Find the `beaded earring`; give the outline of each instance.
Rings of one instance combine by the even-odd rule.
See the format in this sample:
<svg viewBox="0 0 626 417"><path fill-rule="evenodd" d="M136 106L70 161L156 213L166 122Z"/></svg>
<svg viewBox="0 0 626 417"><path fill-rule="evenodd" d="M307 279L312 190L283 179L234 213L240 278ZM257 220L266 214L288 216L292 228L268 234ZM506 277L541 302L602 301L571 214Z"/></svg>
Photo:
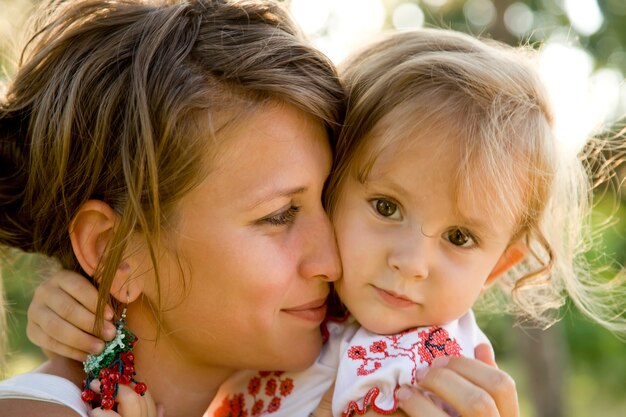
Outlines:
<svg viewBox="0 0 626 417"><path fill-rule="evenodd" d="M114 406L118 391L119 384L129 385L131 382L135 383L134 389L136 393L143 396L147 390L146 384L135 379L134 355L132 350L137 338L126 326L126 313L127 307L125 306L120 318L116 323L117 331L114 339L106 343L104 351L98 355L89 355L83 363L87 375L84 381L81 397L83 401L88 402L96 401L103 410L111 410ZM90 383L97 378L100 382L100 391L99 395L90 389Z"/></svg>

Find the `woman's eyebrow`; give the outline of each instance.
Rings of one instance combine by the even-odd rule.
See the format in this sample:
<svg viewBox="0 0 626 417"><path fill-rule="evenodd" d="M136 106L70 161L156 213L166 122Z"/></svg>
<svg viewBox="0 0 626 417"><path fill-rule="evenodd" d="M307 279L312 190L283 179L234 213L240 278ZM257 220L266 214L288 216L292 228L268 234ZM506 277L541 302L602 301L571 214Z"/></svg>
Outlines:
<svg viewBox="0 0 626 417"><path fill-rule="evenodd" d="M289 197L295 195L302 194L307 191L308 187L291 187L289 188L284 188L264 190L261 191L252 196L253 199L249 205L247 210L251 210L263 204L278 198L285 197Z"/></svg>

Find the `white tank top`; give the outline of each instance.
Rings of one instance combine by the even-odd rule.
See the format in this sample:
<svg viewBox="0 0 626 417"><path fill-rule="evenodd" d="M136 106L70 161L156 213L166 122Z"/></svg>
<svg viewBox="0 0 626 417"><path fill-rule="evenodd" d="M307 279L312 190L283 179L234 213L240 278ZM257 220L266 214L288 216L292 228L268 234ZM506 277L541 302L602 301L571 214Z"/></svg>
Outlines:
<svg viewBox="0 0 626 417"><path fill-rule="evenodd" d="M25 373L0 382L0 399L24 399L48 402L63 405L71 409L82 417L88 417L89 406L81 400L81 390L67 379L53 375L38 373Z"/></svg>

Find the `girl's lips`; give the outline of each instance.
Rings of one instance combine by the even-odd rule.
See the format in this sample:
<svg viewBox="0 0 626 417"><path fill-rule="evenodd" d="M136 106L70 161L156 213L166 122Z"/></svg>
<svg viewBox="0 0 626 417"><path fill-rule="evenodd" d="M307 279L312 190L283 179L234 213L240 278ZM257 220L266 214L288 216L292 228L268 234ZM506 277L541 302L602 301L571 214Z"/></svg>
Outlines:
<svg viewBox="0 0 626 417"><path fill-rule="evenodd" d="M375 291L382 300L388 304L396 308L405 308L415 306L417 303L404 296L395 293L391 291L388 291L374 286Z"/></svg>
<svg viewBox="0 0 626 417"><path fill-rule="evenodd" d="M314 322L319 324L325 319L327 307L326 303L327 297L295 307L281 310L286 313L296 317L307 321Z"/></svg>

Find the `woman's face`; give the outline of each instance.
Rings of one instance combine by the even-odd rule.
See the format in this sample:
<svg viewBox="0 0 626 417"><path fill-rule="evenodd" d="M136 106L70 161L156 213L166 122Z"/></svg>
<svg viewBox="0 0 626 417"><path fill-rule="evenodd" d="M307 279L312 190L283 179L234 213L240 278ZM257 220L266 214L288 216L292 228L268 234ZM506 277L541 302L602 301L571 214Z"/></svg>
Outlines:
<svg viewBox="0 0 626 417"><path fill-rule="evenodd" d="M174 343L181 356L205 365L241 368L295 370L307 367L318 354L322 343L319 328L325 314L325 301L329 291L328 281L336 280L341 272L333 231L321 202L322 190L331 166L331 152L324 128L318 121L289 105L267 105L256 110L236 126L219 136L218 154L206 179L182 199L172 235L168 236L175 247L182 265L188 292L177 298L182 281L175 257L167 255L159 264L161 278L167 343Z"/></svg>

